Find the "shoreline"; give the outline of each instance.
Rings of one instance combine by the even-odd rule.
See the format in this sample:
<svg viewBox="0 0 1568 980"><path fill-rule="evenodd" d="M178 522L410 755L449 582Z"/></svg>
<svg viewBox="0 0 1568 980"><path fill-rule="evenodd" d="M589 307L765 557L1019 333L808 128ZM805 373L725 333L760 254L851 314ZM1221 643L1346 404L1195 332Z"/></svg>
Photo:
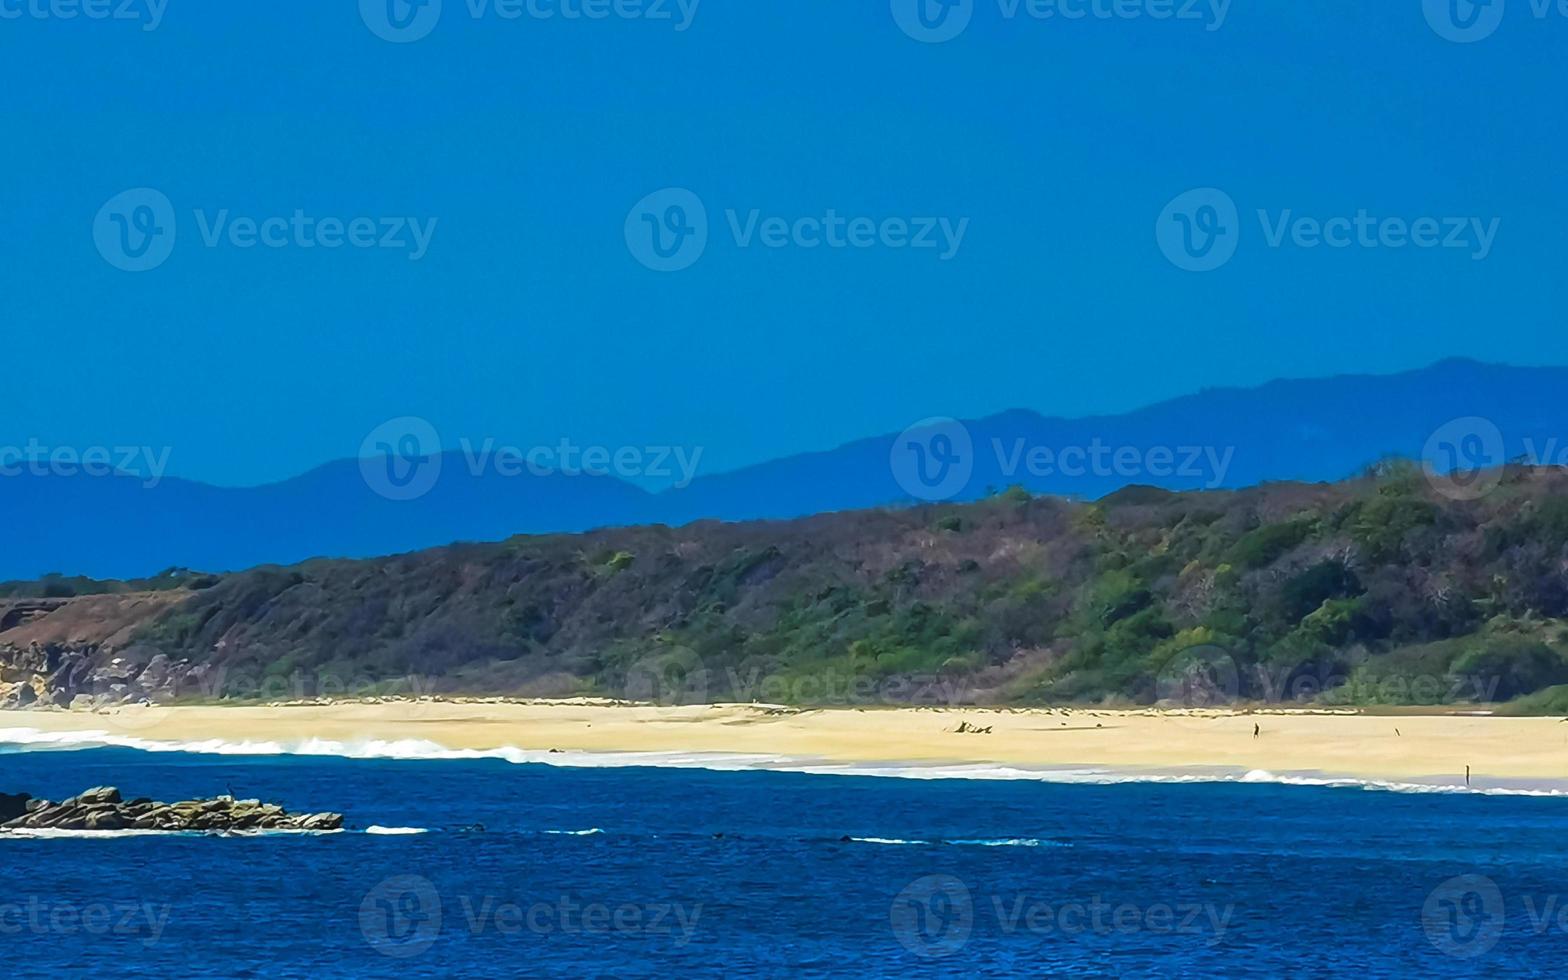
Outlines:
<svg viewBox="0 0 1568 980"><path fill-rule="evenodd" d="M1310 785L1363 785L1412 791L1465 791L1467 766L1472 791L1568 794L1568 727L1558 718L1492 716L1484 713L1372 714L1343 710L1170 711L1085 708L856 708L800 709L760 705L650 706L587 700L515 702L498 699L443 699L238 707L140 706L94 711L0 711L0 742L25 742L37 747L108 745L152 750L248 754L340 755L364 758L492 758L557 765L637 765L941 778L1037 779L1064 782L1289 782Z"/></svg>

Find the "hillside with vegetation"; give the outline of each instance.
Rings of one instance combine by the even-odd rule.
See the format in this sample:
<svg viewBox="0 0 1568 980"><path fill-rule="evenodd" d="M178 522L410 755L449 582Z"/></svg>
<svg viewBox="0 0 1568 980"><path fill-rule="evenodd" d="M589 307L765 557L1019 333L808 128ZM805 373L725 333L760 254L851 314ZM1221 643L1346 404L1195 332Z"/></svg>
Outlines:
<svg viewBox="0 0 1568 980"><path fill-rule="evenodd" d="M372 560L320 560L212 577L178 570L141 584L59 579L0 587L0 699L12 705L251 699L413 693L781 701L802 704L1180 702L1198 687L1195 704L1225 700L1358 705L1512 702L1510 710L1568 712L1568 616L1568 472L1511 467L1496 490L1476 502L1446 499L1411 467L1391 464L1354 481L1190 494L1132 487L1090 504L1011 491L971 504L830 514L784 522L639 527L455 546ZM1226 669L1193 677L1194 650Z"/></svg>

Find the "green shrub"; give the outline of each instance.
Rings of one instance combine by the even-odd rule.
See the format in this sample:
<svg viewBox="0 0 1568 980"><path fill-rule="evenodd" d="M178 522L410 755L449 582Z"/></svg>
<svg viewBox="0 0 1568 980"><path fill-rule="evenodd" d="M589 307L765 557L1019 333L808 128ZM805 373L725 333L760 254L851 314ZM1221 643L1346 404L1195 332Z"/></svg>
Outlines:
<svg viewBox="0 0 1568 980"><path fill-rule="evenodd" d="M1350 528L1353 539L1364 548L1369 558L1375 561L1390 560L1400 555L1404 541L1412 530L1436 525L1439 514L1438 508L1430 502L1413 497L1393 496L1378 496L1368 501L1359 508L1350 520Z"/></svg>
<svg viewBox="0 0 1568 980"><path fill-rule="evenodd" d="M1315 529L1316 521L1309 518L1299 518L1291 521L1261 526L1242 536L1232 547L1227 560L1231 564L1247 569L1261 568L1270 564L1308 539Z"/></svg>
<svg viewBox="0 0 1568 980"><path fill-rule="evenodd" d="M1568 660L1545 644L1520 637L1495 637L1472 640L1450 667L1450 674L1471 682L1475 691L1490 691L1487 700L1504 701L1545 687L1568 683Z"/></svg>

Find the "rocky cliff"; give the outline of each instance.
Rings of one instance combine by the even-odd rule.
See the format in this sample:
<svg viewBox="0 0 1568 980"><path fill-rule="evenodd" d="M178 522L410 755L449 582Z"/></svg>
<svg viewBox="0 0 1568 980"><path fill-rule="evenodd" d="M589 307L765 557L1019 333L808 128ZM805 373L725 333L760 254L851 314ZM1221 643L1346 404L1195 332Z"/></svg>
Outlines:
<svg viewBox="0 0 1568 980"><path fill-rule="evenodd" d="M182 685L202 676L202 668L187 661L173 663L168 656L133 639L138 629L168 609L190 599L190 592L172 591L39 599L33 598L0 600L0 708L49 707L92 707L168 699Z"/></svg>

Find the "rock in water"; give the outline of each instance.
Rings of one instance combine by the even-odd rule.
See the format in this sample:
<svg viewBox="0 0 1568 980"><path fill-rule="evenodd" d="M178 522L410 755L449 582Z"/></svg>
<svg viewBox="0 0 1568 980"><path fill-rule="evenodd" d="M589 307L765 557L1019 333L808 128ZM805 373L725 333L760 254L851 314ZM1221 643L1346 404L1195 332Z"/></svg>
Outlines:
<svg viewBox="0 0 1568 980"><path fill-rule="evenodd" d="M237 801L229 796L167 804L144 797L125 802L116 787L96 787L57 804L23 794L13 795L0 794L0 831L51 829L82 831L106 831L129 829L162 831L249 832L270 830L325 831L342 829L343 816L335 813L290 814L283 807L254 800Z"/></svg>
<svg viewBox="0 0 1568 980"><path fill-rule="evenodd" d="M28 794L17 794L13 795L0 793L0 825L28 813L28 804L31 798Z"/></svg>

